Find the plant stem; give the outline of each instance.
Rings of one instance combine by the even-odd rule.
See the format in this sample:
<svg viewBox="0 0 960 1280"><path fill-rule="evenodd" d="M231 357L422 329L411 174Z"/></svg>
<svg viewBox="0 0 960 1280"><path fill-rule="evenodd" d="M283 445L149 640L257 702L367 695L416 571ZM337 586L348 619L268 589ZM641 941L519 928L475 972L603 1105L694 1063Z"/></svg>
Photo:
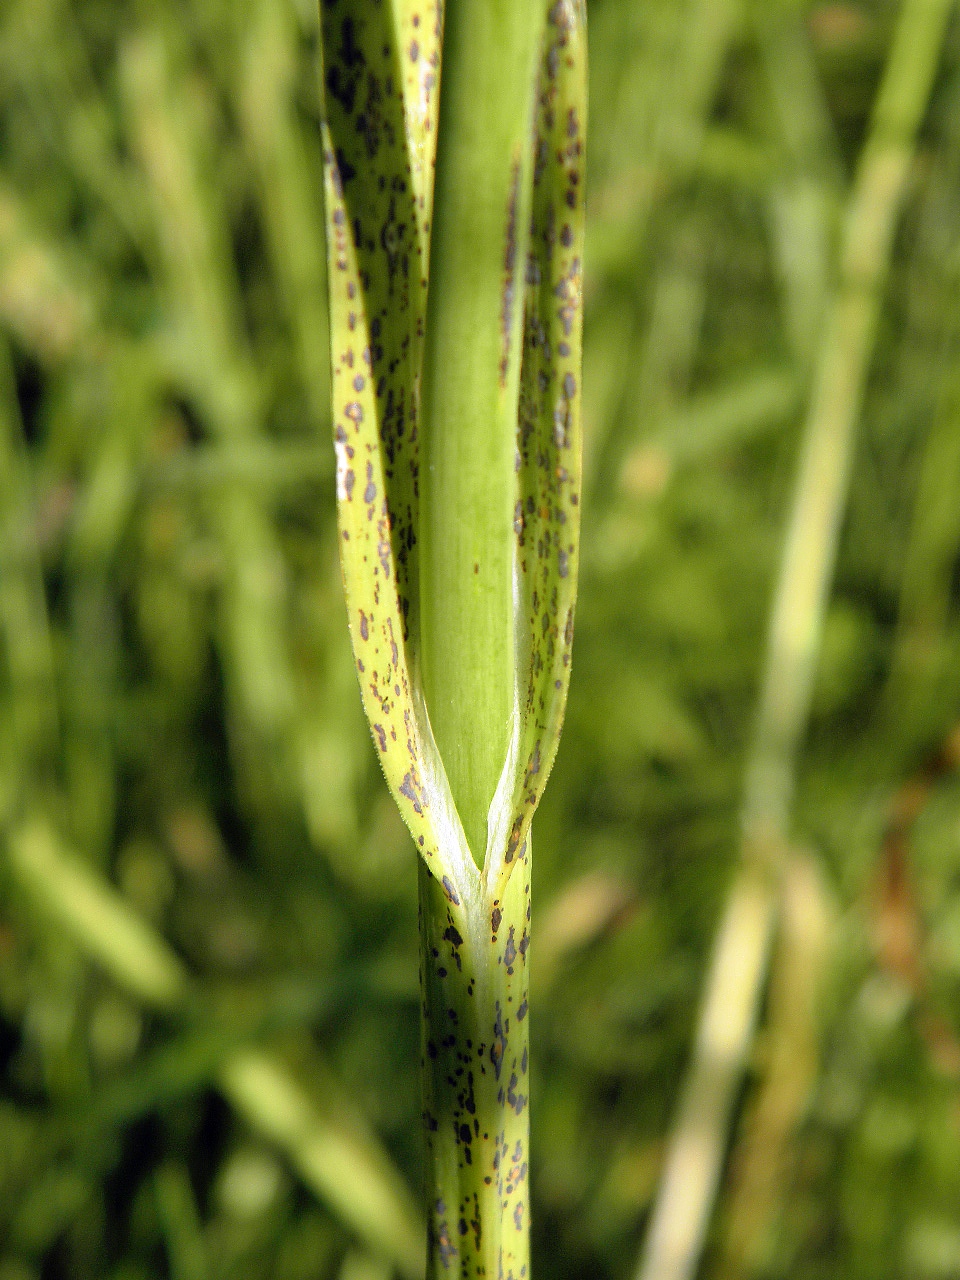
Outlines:
<svg viewBox="0 0 960 1280"><path fill-rule="evenodd" d="M421 488L421 626L424 689L436 740L474 860L481 865L486 844L488 810L504 765L514 701L514 652L513 515L516 492L515 458L525 264L530 214L535 69L546 12L545 0L460 0L448 7L443 38L442 82L424 371Z"/></svg>
<svg viewBox="0 0 960 1280"><path fill-rule="evenodd" d="M556 752L569 671L579 531L582 172L586 71L583 0L466 0L450 5L442 38L442 98L435 128L436 68L441 62L439 9L397 0L392 9L353 0L322 7L327 117L324 123L334 408L341 560L362 697L386 778L420 852L420 913L424 1114L427 1150L428 1274L520 1280L528 1274L527 950L529 939L529 824ZM437 141L436 183L429 184L434 137ZM423 259L429 242L429 294Z"/></svg>
<svg viewBox="0 0 960 1280"><path fill-rule="evenodd" d="M448 1274L453 1264L459 1277L521 1277L529 1274L529 1205L527 1171L529 1140L528 1075L528 982L529 860L525 857L512 875L492 926L488 919L477 933L461 933L454 910L434 878L420 863L422 1026L422 1066L425 1136L427 1149L428 1279Z"/></svg>
<svg viewBox="0 0 960 1280"><path fill-rule="evenodd" d="M443 42L442 84L423 389L421 544L421 631L424 691L436 740L474 861L481 866L487 842L488 813L507 757L516 686L514 575L517 433L525 269L531 212L535 75L547 7L543 0L472 0L448 6ZM420 873L424 1116L427 1148L428 1276L519 1277L529 1274L527 1023L528 857L523 858L496 905L483 892L460 912L421 864Z"/></svg>

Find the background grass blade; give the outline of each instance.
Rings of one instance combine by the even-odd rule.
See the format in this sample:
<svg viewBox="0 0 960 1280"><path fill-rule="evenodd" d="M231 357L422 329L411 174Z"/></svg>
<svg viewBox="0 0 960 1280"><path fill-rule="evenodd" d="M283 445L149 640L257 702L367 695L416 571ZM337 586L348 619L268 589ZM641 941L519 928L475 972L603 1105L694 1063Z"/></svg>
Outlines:
<svg viewBox="0 0 960 1280"><path fill-rule="evenodd" d="M410 1280L422 1275L422 1232L404 1186L376 1141L355 1123L343 1121L343 1100L340 1118L321 1112L281 1064L264 1051L246 1047L234 1050L217 1072L219 1085L230 1102L253 1128L282 1150L307 1184L379 1254L392 1260ZM7 857L18 882L76 943L136 997L166 1012L178 1012L191 995L191 986L184 966L160 938L87 869L60 848L58 838L48 822L38 819L25 826L11 839Z"/></svg>

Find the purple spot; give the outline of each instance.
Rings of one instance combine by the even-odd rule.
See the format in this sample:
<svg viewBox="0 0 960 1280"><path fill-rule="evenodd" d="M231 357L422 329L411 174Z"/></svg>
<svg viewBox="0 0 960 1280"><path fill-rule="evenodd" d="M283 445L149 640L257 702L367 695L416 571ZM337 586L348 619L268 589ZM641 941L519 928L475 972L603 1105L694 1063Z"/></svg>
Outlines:
<svg viewBox="0 0 960 1280"><path fill-rule="evenodd" d="M444 875L441 882L445 893L449 901L454 905L460 905L460 899L452 883L448 876Z"/></svg>
<svg viewBox="0 0 960 1280"><path fill-rule="evenodd" d="M514 926L510 926L508 938L503 955L503 961L507 969L508 974L512 974L517 953L514 938L515 931Z"/></svg>
<svg viewBox="0 0 960 1280"><path fill-rule="evenodd" d="M403 781L399 789L401 794L410 800L415 813L419 816L424 812L415 788L412 773L408 772L404 777Z"/></svg>
<svg viewBox="0 0 960 1280"><path fill-rule="evenodd" d="M504 280L501 309L501 332L502 344L499 370L501 387L506 385L509 352L513 314L513 299L514 295L517 246L517 220L519 193L520 169L519 161L515 160L513 164L510 195L508 201L506 231L506 242L504 254Z"/></svg>
<svg viewBox="0 0 960 1280"><path fill-rule="evenodd" d="M507 1045L502 1016L499 1002L496 1002L496 1016L494 1028L494 1038L490 1050L490 1058L495 1070L496 1079L499 1080Z"/></svg>

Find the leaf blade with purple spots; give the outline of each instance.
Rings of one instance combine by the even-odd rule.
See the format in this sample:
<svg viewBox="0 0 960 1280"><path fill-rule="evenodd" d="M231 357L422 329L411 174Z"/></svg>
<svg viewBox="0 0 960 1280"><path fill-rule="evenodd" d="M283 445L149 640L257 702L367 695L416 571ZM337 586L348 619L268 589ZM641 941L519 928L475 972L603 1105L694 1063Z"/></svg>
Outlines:
<svg viewBox="0 0 960 1280"><path fill-rule="evenodd" d="M581 431L582 261L584 222L583 162L586 107L586 51L585 8L582 0L559 0L550 8L539 81L532 221L526 280L524 343L517 439L519 484L514 523L516 537L517 663L516 709L511 750L490 815L486 873L489 896L498 901L529 834L530 823L556 755L568 689L578 564L581 478Z"/></svg>
<svg viewBox="0 0 960 1280"><path fill-rule="evenodd" d="M366 0L340 0L321 4L325 105L323 132L339 546L351 637L365 710L387 783L424 859L453 902L459 901L470 880L470 857L433 740L420 689L415 657L418 620L419 390L425 315L439 78L441 23L439 0L375 5Z"/></svg>

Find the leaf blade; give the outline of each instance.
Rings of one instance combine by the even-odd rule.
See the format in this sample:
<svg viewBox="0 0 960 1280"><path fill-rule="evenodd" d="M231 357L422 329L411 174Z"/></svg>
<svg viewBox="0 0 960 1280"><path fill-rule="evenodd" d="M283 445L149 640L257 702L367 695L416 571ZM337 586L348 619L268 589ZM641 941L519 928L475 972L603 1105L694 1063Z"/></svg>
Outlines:
<svg viewBox="0 0 960 1280"><path fill-rule="evenodd" d="M532 224L526 276L524 345L517 441L518 495L514 521L516 540L515 604L517 628L516 706L510 752L490 814L486 867L488 891L498 901L518 857L522 857L532 818L556 755L568 689L578 566L581 478L581 437L582 263L584 228L583 158L586 117L586 50L585 7L581 0L560 0L549 9L538 94Z"/></svg>
<svg viewBox="0 0 960 1280"><path fill-rule="evenodd" d="M458 903L470 885L470 857L433 739L416 669L419 511L419 387L425 319L441 32L439 4L370 5L361 0L322 5L325 106L323 138L339 545L350 632L365 710L386 781L420 852L452 902Z"/></svg>

